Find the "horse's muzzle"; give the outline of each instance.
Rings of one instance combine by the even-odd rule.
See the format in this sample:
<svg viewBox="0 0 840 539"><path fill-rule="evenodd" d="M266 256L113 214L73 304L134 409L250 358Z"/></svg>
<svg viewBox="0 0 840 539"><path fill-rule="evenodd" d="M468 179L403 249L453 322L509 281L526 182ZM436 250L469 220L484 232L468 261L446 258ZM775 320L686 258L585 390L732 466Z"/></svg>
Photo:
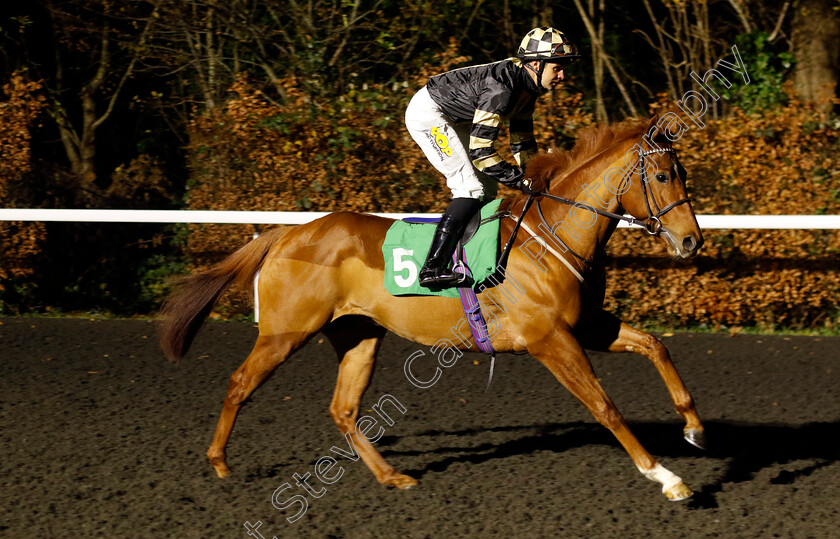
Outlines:
<svg viewBox="0 0 840 539"><path fill-rule="evenodd" d="M704 243L704 239L701 235L697 236L690 234L691 235L684 236L677 250L679 254L682 258L687 258L695 256L703 245Z"/></svg>
<svg viewBox="0 0 840 539"><path fill-rule="evenodd" d="M701 235L698 240L694 235L688 235L688 236L684 237L682 242L684 250L688 252L695 253L701 248L704 243L704 239Z"/></svg>
<svg viewBox="0 0 840 539"><path fill-rule="evenodd" d="M690 258L696 255L704 243L704 240L701 234L690 234L683 236L679 240L677 235L666 227L662 227L661 236L664 237L669 247L669 253L673 256L685 259Z"/></svg>

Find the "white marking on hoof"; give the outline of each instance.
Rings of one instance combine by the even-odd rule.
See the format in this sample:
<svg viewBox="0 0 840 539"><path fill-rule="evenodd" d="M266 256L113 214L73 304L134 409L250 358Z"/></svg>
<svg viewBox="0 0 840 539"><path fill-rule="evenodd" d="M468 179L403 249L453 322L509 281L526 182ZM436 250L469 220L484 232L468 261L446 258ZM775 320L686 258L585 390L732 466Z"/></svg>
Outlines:
<svg viewBox="0 0 840 539"><path fill-rule="evenodd" d="M647 471L640 469L641 473L647 478L652 481L658 482L663 485L662 492L666 494L670 490L682 482L681 478L671 472L659 463L655 463L657 464L651 469Z"/></svg>

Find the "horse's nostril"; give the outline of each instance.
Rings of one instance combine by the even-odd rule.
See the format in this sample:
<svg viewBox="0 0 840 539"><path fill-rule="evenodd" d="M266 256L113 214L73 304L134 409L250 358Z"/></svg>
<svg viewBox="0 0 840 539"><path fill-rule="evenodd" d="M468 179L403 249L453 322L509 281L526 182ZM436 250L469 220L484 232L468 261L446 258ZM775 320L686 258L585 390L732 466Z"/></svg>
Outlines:
<svg viewBox="0 0 840 539"><path fill-rule="evenodd" d="M692 236L686 236L683 240L683 246L685 250L691 252L696 248L697 244L696 239Z"/></svg>

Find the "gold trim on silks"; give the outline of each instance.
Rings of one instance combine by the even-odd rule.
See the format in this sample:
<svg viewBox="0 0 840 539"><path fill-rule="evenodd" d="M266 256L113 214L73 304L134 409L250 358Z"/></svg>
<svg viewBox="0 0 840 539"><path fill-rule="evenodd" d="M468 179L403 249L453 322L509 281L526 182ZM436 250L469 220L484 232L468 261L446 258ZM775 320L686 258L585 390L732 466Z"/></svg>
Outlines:
<svg viewBox="0 0 840 539"><path fill-rule="evenodd" d="M479 137L471 136L470 139L470 149L476 149L492 147L495 141L488 139Z"/></svg>
<svg viewBox="0 0 840 539"><path fill-rule="evenodd" d="M534 156L536 152L533 150L524 150L523 152L515 152L514 157L517 163L521 167L530 160L530 158Z"/></svg>
<svg viewBox="0 0 840 539"><path fill-rule="evenodd" d="M473 123L483 125L489 127L496 127L500 125L502 120L499 114L489 112L478 109L476 109L473 119Z"/></svg>
<svg viewBox="0 0 840 539"><path fill-rule="evenodd" d="M474 166L481 171L493 166L502 162L502 158L496 153L486 157L482 157L474 160L473 161Z"/></svg>
<svg viewBox="0 0 840 539"><path fill-rule="evenodd" d="M527 143L534 141L535 144L535 138L532 132L511 131L510 134L511 149L520 148ZM518 165L521 166L529 160L532 156L536 154L536 150L529 148L519 151L514 151L513 155Z"/></svg>

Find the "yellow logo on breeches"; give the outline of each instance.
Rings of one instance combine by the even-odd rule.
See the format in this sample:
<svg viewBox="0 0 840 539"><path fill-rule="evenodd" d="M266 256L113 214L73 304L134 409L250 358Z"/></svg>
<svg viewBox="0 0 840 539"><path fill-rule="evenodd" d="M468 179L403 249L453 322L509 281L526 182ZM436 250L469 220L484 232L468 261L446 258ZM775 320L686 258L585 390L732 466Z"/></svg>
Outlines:
<svg viewBox="0 0 840 539"><path fill-rule="evenodd" d="M448 138L436 127L432 127L431 134L433 135L436 145L440 148L442 152L448 156L452 156L452 150L448 143Z"/></svg>

